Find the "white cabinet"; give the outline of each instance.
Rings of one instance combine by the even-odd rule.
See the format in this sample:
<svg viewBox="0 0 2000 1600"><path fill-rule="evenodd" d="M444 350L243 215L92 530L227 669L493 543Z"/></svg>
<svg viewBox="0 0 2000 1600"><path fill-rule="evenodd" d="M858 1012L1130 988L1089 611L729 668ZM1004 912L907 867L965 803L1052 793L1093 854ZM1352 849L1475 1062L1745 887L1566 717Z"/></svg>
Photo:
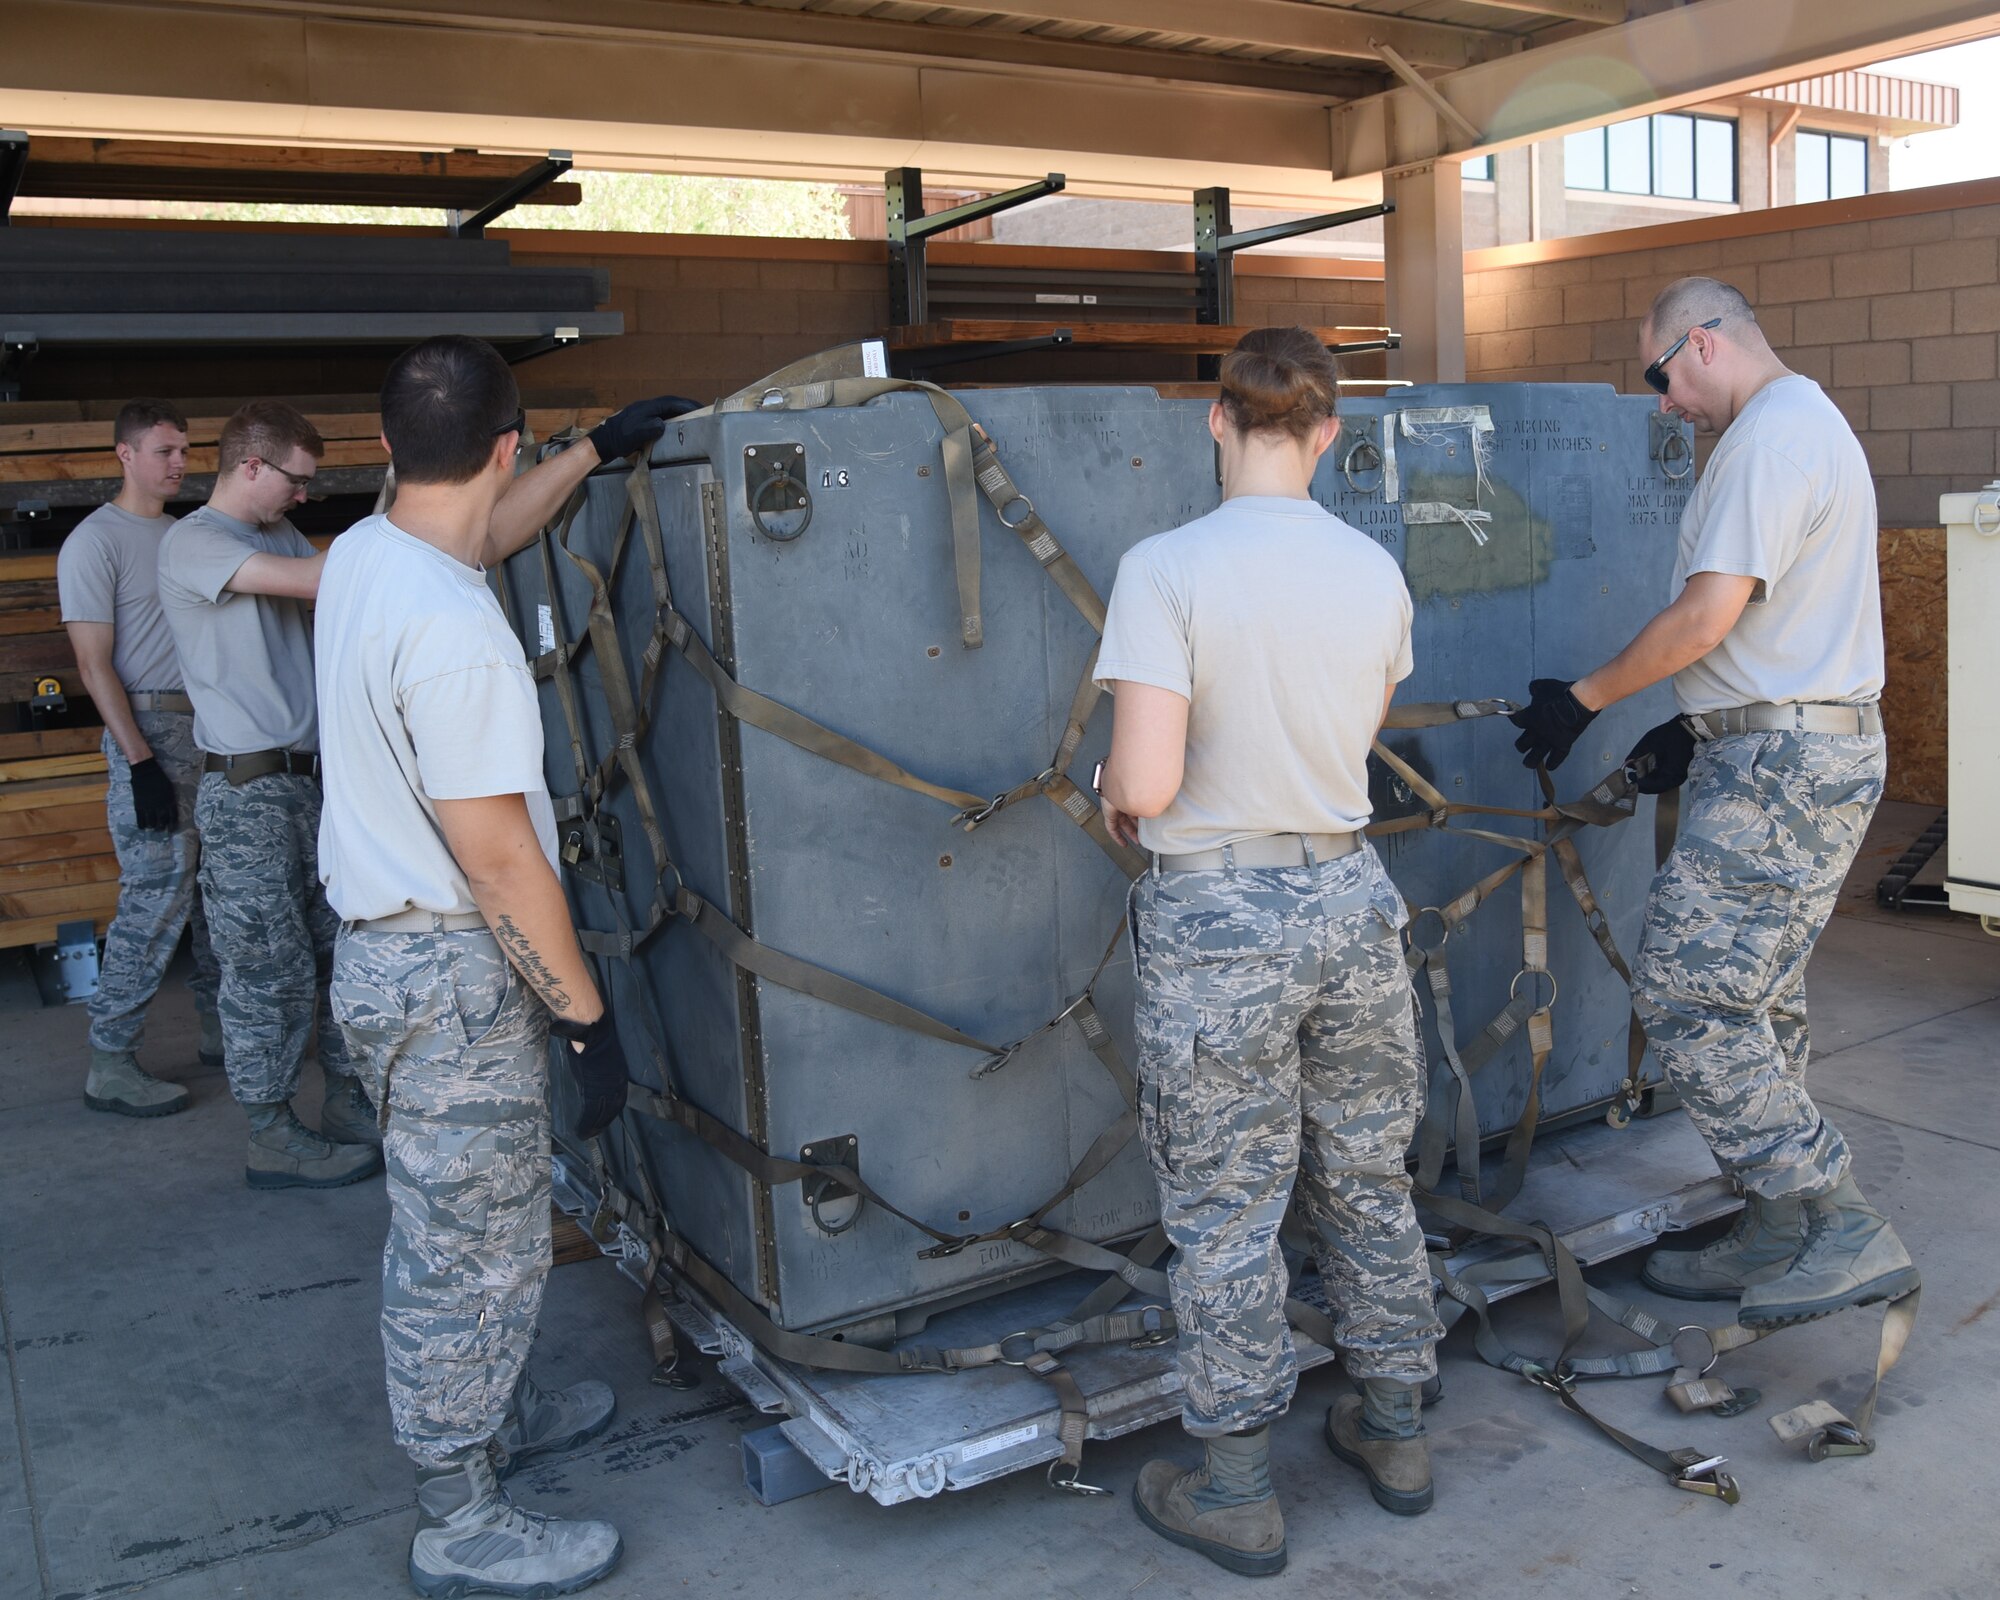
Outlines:
<svg viewBox="0 0 2000 1600"><path fill-rule="evenodd" d="M2000 933L2000 480L1978 492L1945 495L1940 498L1940 518L1946 527L1949 649L1949 814L1947 888L1952 909L1980 915L1988 932Z"/></svg>

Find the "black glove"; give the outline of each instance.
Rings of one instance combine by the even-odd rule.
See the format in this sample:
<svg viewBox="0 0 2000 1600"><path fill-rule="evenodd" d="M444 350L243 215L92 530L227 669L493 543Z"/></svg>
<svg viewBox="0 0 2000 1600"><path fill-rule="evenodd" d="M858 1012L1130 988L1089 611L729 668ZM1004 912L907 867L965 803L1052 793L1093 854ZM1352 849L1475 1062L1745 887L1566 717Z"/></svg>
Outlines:
<svg viewBox="0 0 2000 1600"><path fill-rule="evenodd" d="M597 1021L582 1029L581 1048L565 1038L561 1054L578 1091L579 1101L572 1130L578 1138L591 1139L607 1129L624 1108L629 1074L626 1059L608 1008Z"/></svg>
<svg viewBox="0 0 2000 1600"><path fill-rule="evenodd" d="M604 420L588 436L601 462L609 462L648 447L663 435L668 420L701 408L697 402L677 396L667 395L639 401L625 407Z"/></svg>
<svg viewBox="0 0 2000 1600"><path fill-rule="evenodd" d="M1686 781L1696 739L1683 718L1676 717L1651 729L1635 744L1624 763L1633 773L1638 793L1658 795L1679 787Z"/></svg>
<svg viewBox="0 0 2000 1600"><path fill-rule="evenodd" d="M1509 720L1524 730L1514 747L1524 754L1524 767L1542 766L1552 772L1561 766L1577 738L1598 713L1583 706L1571 692L1572 681L1542 678L1530 681L1530 705L1509 715Z"/></svg>
<svg viewBox="0 0 2000 1600"><path fill-rule="evenodd" d="M153 756L130 765L130 772L134 806L138 828L148 831L174 832L178 825L178 807L176 794L171 780Z"/></svg>

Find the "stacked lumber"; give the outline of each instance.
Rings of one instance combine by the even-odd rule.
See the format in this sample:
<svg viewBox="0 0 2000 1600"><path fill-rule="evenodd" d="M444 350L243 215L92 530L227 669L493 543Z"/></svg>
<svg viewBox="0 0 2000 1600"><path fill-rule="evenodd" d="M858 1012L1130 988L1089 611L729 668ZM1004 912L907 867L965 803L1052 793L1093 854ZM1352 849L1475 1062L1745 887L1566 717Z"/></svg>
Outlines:
<svg viewBox="0 0 2000 1600"><path fill-rule="evenodd" d="M24 702L34 698L37 679L52 675L59 680L66 696L75 697L83 693L70 640L60 621L54 551L0 557L0 702ZM93 742L98 730L89 729Z"/></svg>
<svg viewBox="0 0 2000 1600"><path fill-rule="evenodd" d="M68 505L101 502L115 497L122 480L108 421L22 421L0 424L0 506L31 497ZM341 489L376 486L388 459L380 444L380 415L371 411L329 413L305 412L327 443L318 470ZM206 497L217 465L217 444L226 416L202 416L189 418L189 456L184 494ZM608 413L605 408L538 408L527 413L533 438L545 439L579 422L588 427Z"/></svg>
<svg viewBox="0 0 2000 1600"><path fill-rule="evenodd" d="M118 867L106 821L107 764L100 751L101 729L92 727L0 735L0 949L54 942L60 923L89 919L100 934L109 926L117 901Z"/></svg>

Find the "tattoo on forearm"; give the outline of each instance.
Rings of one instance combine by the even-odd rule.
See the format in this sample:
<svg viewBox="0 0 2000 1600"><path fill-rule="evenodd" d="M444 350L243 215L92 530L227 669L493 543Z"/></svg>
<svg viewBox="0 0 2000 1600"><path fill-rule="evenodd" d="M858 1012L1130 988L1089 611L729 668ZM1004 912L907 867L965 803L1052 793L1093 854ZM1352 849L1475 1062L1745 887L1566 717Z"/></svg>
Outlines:
<svg viewBox="0 0 2000 1600"><path fill-rule="evenodd" d="M494 933L513 964L553 1011L559 1014L566 1013L573 1003L554 973L511 917L503 914L494 927Z"/></svg>

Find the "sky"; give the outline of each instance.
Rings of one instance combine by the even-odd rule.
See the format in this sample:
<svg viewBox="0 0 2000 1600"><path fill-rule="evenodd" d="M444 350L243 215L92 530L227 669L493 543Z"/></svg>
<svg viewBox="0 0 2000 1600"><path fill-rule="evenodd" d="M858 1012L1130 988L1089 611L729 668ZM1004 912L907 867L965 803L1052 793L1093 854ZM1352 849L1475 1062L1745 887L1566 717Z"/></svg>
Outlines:
<svg viewBox="0 0 2000 1600"><path fill-rule="evenodd" d="M1993 86L2000 77L2000 37L1879 63L1875 70L1891 75L1954 84L1960 88L1958 126L1948 130L1911 136L1894 143L1890 163L1892 188L1902 190L2000 175L2000 97L1993 94Z"/></svg>

